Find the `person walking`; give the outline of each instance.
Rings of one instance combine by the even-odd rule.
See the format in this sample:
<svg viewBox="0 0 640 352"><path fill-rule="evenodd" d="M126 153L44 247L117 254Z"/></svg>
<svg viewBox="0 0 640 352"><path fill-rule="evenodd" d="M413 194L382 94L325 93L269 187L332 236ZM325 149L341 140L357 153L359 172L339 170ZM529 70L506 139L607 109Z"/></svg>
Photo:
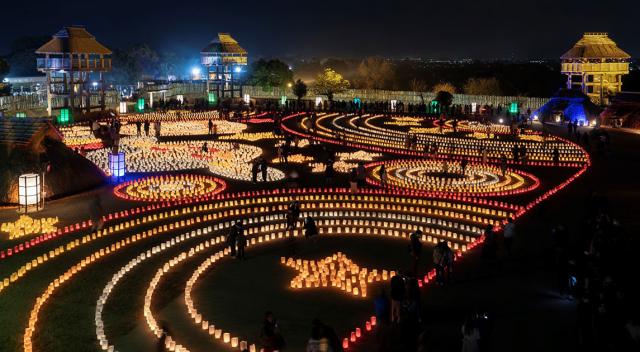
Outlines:
<svg viewBox="0 0 640 352"><path fill-rule="evenodd" d="M355 168L353 168L350 173L349 175L350 191L352 193L357 193L358 191L358 187L357 172Z"/></svg>
<svg viewBox="0 0 640 352"><path fill-rule="evenodd" d="M243 230L241 229L238 233L238 234L236 238L237 254L237 259L244 260L245 260L245 248L247 244L247 240L246 235L245 235Z"/></svg>
<svg viewBox="0 0 640 352"><path fill-rule="evenodd" d="M557 146L553 148L552 155L553 164L556 166L560 165L559 164L560 158L560 154Z"/></svg>
<svg viewBox="0 0 640 352"><path fill-rule="evenodd" d="M231 228L229 234L228 234L226 239L226 243L230 250L231 256L236 257L236 242L239 235L242 230L242 225L240 221L236 221L234 225Z"/></svg>
<svg viewBox="0 0 640 352"><path fill-rule="evenodd" d="M422 251L422 244L420 238L422 234L421 230L417 229L417 230L410 234L410 253L412 257L412 261L413 273L414 277L418 277L418 265L421 257Z"/></svg>
<svg viewBox="0 0 640 352"><path fill-rule="evenodd" d="M461 330L463 338L462 339L462 352L480 352L480 341L481 335L479 327L477 326L476 319L471 316L466 318Z"/></svg>
<svg viewBox="0 0 640 352"><path fill-rule="evenodd" d="M516 233L516 228L514 223L513 218L509 217L507 220L507 222L504 226L503 232L505 248L509 257L511 256L512 252L513 243L515 239Z"/></svg>
<svg viewBox="0 0 640 352"><path fill-rule="evenodd" d="M142 132L141 130L142 128L141 121L137 120L135 123L136 127L136 134L139 138L140 137Z"/></svg>
<svg viewBox="0 0 640 352"><path fill-rule="evenodd" d="M507 164L507 158L505 154L503 153L501 153L501 159L500 166L501 172L503 177L506 176Z"/></svg>
<svg viewBox="0 0 640 352"><path fill-rule="evenodd" d="M405 298L406 292L404 278L398 273L391 278L390 283L391 289L390 293L391 299L391 322L394 324L399 324L401 319L401 314L402 304Z"/></svg>
<svg viewBox="0 0 640 352"><path fill-rule="evenodd" d="M488 160L487 153L487 147L485 146L483 146L481 152L482 163L485 164L487 164Z"/></svg>
<svg viewBox="0 0 640 352"><path fill-rule="evenodd" d="M516 144L512 149L512 156L514 163L519 163L520 152L520 148L519 144Z"/></svg>
<svg viewBox="0 0 640 352"><path fill-rule="evenodd" d="M486 264L491 265L495 264L496 258L497 246L496 244L495 233L492 225L487 225L484 232L484 244L482 248L482 257L485 263Z"/></svg>
<svg viewBox="0 0 640 352"><path fill-rule="evenodd" d="M387 174L385 164L383 163L380 167L379 171L379 175L381 186L386 186L387 182Z"/></svg>
<svg viewBox="0 0 640 352"><path fill-rule="evenodd" d="M334 167L334 163L333 159L330 158L326 161L325 166L325 182L327 186L331 186L333 182L333 180L335 173Z"/></svg>
<svg viewBox="0 0 640 352"><path fill-rule="evenodd" d="M366 174L366 170L364 166L364 163L360 161L358 164L356 173L358 185L359 188L363 188L365 186Z"/></svg>
<svg viewBox="0 0 640 352"><path fill-rule="evenodd" d="M280 332L279 324L274 315L271 311L267 311L260 330L259 339L261 347L261 351L268 352L277 352L285 347L285 341L283 337Z"/></svg>
<svg viewBox="0 0 640 352"><path fill-rule="evenodd" d="M435 267L436 273L436 282L441 285L445 285L445 271L448 267L449 255L450 249L446 241L440 241L435 247L433 253L433 263Z"/></svg>
<svg viewBox="0 0 640 352"><path fill-rule="evenodd" d="M374 300L374 310L376 318L379 322L384 324L389 322L390 312L390 304L389 299L386 294L385 290L382 287Z"/></svg>
<svg viewBox="0 0 640 352"><path fill-rule="evenodd" d="M208 122L208 132L210 135L213 134L213 125L214 127L212 119L209 119Z"/></svg>
<svg viewBox="0 0 640 352"><path fill-rule="evenodd" d="M263 157L261 157L260 162L260 169L263 183L267 181L268 167L266 159Z"/></svg>
<svg viewBox="0 0 640 352"><path fill-rule="evenodd" d="M258 160L254 160L252 163L251 174L252 172L252 183L255 184L257 183L257 176L259 171L260 165Z"/></svg>
<svg viewBox="0 0 640 352"><path fill-rule="evenodd" d="M91 231L94 232L102 229L104 224L104 220L102 219L102 215L104 212L99 195L95 195L91 204L89 208L90 210L91 223L92 223Z"/></svg>
<svg viewBox="0 0 640 352"><path fill-rule="evenodd" d="M148 119L146 119L144 123L144 128L145 134L148 138L149 137L150 129L150 123Z"/></svg>

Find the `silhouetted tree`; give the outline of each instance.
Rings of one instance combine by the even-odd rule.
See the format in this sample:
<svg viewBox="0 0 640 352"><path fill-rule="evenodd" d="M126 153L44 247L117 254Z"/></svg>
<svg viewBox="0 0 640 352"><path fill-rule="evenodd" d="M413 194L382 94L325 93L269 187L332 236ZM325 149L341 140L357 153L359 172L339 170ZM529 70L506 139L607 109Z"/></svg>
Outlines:
<svg viewBox="0 0 640 352"><path fill-rule="evenodd" d="M446 91L441 91L437 92L435 100L438 101L439 105L444 108L448 109L451 105L453 101L453 96L450 92Z"/></svg>
<svg viewBox="0 0 640 352"><path fill-rule="evenodd" d="M249 79L250 84L259 86L267 90L277 87L283 88L293 80L293 73L287 64L279 60L275 59L269 60L260 59L252 64Z"/></svg>
<svg viewBox="0 0 640 352"><path fill-rule="evenodd" d="M298 104L298 106L300 101L303 97L307 95L308 89L307 85L300 79L299 79L293 84L292 89L293 94L297 97Z"/></svg>

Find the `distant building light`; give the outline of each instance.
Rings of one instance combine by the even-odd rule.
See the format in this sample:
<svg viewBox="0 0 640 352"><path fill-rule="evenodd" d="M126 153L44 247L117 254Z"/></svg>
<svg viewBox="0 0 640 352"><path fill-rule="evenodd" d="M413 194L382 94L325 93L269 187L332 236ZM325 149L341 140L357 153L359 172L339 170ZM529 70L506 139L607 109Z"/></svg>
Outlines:
<svg viewBox="0 0 640 352"><path fill-rule="evenodd" d="M234 70L235 70L236 73L240 73L242 70L242 68L238 66L236 66Z"/></svg>

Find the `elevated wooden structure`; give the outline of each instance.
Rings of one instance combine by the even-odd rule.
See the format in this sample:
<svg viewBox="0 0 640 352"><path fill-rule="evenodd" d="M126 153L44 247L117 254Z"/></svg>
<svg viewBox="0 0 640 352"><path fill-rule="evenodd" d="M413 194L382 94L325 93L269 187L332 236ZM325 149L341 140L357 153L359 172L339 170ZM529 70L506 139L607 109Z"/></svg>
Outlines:
<svg viewBox="0 0 640 352"><path fill-rule="evenodd" d="M69 109L72 114L89 112L93 109L105 110L105 90L103 78L103 73L111 70L111 51L100 43L82 26L69 26L63 28L52 36L51 40L36 50L37 58L37 69L46 74L47 104L47 111L49 116L53 116L54 112L63 109ZM63 99L53 99L57 97L63 97Z"/></svg>
<svg viewBox="0 0 640 352"><path fill-rule="evenodd" d="M561 72L567 76L567 89L579 89L589 97L595 104L604 105L609 104L609 98L622 90L622 76L629 73L630 55L620 49L614 41L609 38L607 33L591 33L587 32L568 52L561 56Z"/></svg>
<svg viewBox="0 0 640 352"><path fill-rule="evenodd" d="M210 42L206 47L201 50L201 63L206 69L207 94L208 93L210 103L212 99L211 93L215 93L215 98L235 97L237 92L237 97L242 97L242 89L238 78L242 73L243 69L247 64L248 55L246 50L241 47L236 40L231 37L228 33L219 33L217 38Z"/></svg>

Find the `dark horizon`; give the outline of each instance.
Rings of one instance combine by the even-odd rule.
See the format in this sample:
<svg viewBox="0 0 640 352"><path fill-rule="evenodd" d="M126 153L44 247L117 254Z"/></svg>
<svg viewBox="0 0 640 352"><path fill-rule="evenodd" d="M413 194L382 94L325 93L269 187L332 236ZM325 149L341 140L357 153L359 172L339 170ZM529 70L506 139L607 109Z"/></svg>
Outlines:
<svg viewBox="0 0 640 352"><path fill-rule="evenodd" d="M390 4L382 0L341 2L330 0L319 6L285 0L274 4L255 0L248 0L241 4L213 3L198 0L178 9L174 2L162 0L152 5L113 0L112 6L98 6L99 12L93 3L70 0L63 5L37 0L32 2L12 2L4 5L3 18L5 26L0 44L0 54L8 54L12 41L25 36L51 35L65 25L82 24L100 41L110 48L124 48L144 42L161 51L170 51L182 55L195 55L219 32L230 32L253 57L352 57L379 56L395 58L416 57L439 59L506 59L529 60L559 57L575 43L584 32L608 32L613 40L633 57L640 56L639 28L631 25L640 8L640 1L617 0L604 6L592 1L569 0L563 2L544 0L535 2L491 1L480 3L470 0L462 0L455 3L428 4L397 0Z"/></svg>

